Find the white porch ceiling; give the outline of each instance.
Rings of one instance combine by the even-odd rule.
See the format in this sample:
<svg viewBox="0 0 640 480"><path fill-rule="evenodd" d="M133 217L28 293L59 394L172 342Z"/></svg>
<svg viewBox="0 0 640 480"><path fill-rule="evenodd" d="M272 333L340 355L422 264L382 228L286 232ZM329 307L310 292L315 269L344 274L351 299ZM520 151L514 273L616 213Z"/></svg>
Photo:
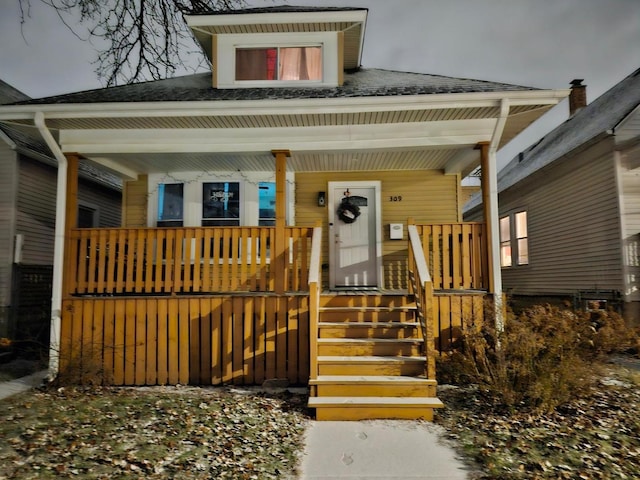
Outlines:
<svg viewBox="0 0 640 480"><path fill-rule="evenodd" d="M455 148L436 148L416 150L405 149L401 150L340 151L328 152L302 152L292 151L287 163L287 171L300 172L331 171L367 171L402 170L445 169L448 163L462 151L474 158L473 164L479 164L479 151L473 149L472 145ZM225 171L272 171L275 167L275 161L271 151L259 153L197 153L193 152L171 153L114 154L107 157L96 155L85 156L90 160L115 172L129 176L134 172L143 174L179 171L202 171L206 172ZM118 165L126 166L128 173L117 169Z"/></svg>

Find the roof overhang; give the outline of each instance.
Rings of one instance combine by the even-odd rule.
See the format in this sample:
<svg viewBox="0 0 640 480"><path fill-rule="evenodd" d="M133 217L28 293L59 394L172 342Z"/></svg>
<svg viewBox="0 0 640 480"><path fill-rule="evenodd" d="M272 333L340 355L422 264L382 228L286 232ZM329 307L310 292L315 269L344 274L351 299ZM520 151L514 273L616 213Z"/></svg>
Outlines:
<svg viewBox="0 0 640 480"><path fill-rule="evenodd" d="M317 9L301 11L279 11L255 13L244 13L240 11L227 14L195 15L185 15L185 20L210 61L212 60L212 36L228 34L289 33L312 32L344 32L343 52L345 69L355 69L361 65L362 52L366 22L368 10L364 9L331 9L325 10Z"/></svg>
<svg viewBox="0 0 640 480"><path fill-rule="evenodd" d="M568 94L567 90L551 91L529 91L324 99L139 103L17 105L0 107L0 122L31 125L37 112L43 113L47 127L58 131L61 151L78 153L125 177L133 177L137 174L172 171L271 170L273 166L272 150L286 149L292 152L289 168L296 171L350 170L440 169L449 174L466 174L479 165L479 152L473 148L480 142L490 142L498 148L519 133Z"/></svg>

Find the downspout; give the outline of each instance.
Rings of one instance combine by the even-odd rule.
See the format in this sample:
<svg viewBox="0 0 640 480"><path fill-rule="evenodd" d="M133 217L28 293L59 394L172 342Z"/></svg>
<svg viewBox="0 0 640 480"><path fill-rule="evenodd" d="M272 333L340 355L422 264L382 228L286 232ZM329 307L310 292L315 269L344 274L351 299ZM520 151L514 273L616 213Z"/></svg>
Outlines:
<svg viewBox="0 0 640 480"><path fill-rule="evenodd" d="M66 207L67 175L68 161L45 123L45 117L43 112L37 111L34 117L34 123L49 148L58 162L57 177L55 228L52 289L49 361L49 372L48 377L51 381L57 376L59 367L59 352L61 336L61 324L62 290L65 238Z"/></svg>
<svg viewBox="0 0 640 480"><path fill-rule="evenodd" d="M504 316L505 311L504 307L500 259L500 242L497 174L497 152L502 135L508 118L510 107L509 99L503 98L501 101L500 114L494 130L488 151L488 162L489 170L487 174L489 194L489 201L490 221L487 226L490 230L492 271L493 288L495 315L495 326L497 331L503 331L505 319Z"/></svg>

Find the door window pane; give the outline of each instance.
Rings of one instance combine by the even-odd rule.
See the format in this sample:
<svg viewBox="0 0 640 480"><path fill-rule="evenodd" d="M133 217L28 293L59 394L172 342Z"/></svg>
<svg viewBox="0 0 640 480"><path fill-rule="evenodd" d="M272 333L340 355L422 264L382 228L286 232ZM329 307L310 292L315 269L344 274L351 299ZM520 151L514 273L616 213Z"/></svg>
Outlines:
<svg viewBox="0 0 640 480"><path fill-rule="evenodd" d="M209 182L203 184L203 215L202 226L240 226L240 186L239 182Z"/></svg>
<svg viewBox="0 0 640 480"><path fill-rule="evenodd" d="M158 226L182 226L183 222L183 184L158 184Z"/></svg>

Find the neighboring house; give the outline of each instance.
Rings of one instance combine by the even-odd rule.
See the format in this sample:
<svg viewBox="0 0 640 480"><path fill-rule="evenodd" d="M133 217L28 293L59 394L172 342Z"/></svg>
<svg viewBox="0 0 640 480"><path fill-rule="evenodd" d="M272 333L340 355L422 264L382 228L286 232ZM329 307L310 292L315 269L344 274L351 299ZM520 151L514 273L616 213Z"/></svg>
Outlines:
<svg viewBox="0 0 640 480"><path fill-rule="evenodd" d="M504 288L518 300L529 303L553 301L574 304L581 308L619 307L630 322L640 321L640 132L640 70L637 70L587 106L586 92L581 80L574 80L570 101L570 118L510 162L498 175L502 273ZM478 220L482 218L481 199L478 195L465 208L465 220Z"/></svg>
<svg viewBox="0 0 640 480"><path fill-rule="evenodd" d="M0 162L2 169L0 180L0 284L0 337L48 343L49 338L56 193L56 163L51 152L42 139L33 135L30 128L6 125L0 125ZM79 226L103 227L120 225L122 184L119 178L102 172L82 163L78 194ZM0 79L0 104L28 101L28 97Z"/></svg>
<svg viewBox="0 0 640 480"><path fill-rule="evenodd" d="M311 386L311 404L319 418L425 417L441 404L435 397L435 348L450 349L464 321L483 321L483 300L493 298L498 319L502 313L500 269L496 267L498 222L462 223L462 178L482 164L487 186L484 190L495 209L496 151L566 96L568 92L441 76L360 68L367 9L322 7L273 7L187 16L187 22L214 67L208 73L28 101L0 109L0 123L35 126L56 155L62 169L58 212L66 212L66 241L57 260L66 274L54 279L53 310L62 316L52 329L54 349L60 340L59 371L80 365L84 379L116 384L257 384L273 377ZM74 197L78 156L110 169L125 179L123 228L74 230ZM57 142L49 134L49 128L60 132Z"/></svg>

